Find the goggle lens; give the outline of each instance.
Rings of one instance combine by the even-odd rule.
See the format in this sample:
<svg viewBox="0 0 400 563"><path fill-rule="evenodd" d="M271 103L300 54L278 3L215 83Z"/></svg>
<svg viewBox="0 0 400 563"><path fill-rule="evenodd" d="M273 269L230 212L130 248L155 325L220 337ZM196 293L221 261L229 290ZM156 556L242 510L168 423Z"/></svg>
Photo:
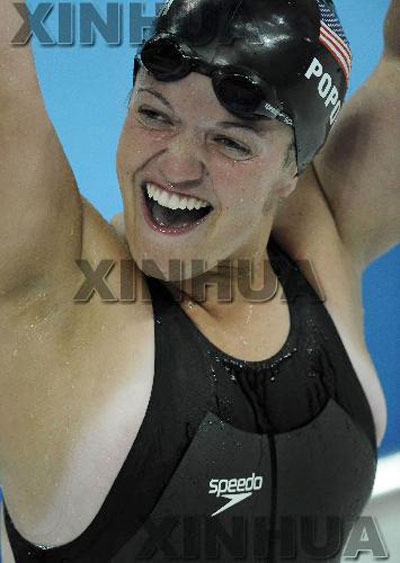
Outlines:
<svg viewBox="0 0 400 563"><path fill-rule="evenodd" d="M222 105L232 112L240 114L254 114L260 107L264 98L264 95L261 88L248 77L244 75L219 73L213 80L215 92Z"/></svg>
<svg viewBox="0 0 400 563"><path fill-rule="evenodd" d="M158 39L148 42L144 47L141 53L141 59L144 66L155 78L163 81L176 80L190 73L191 69L191 64L189 58L185 56L180 47L176 42L167 38Z"/></svg>

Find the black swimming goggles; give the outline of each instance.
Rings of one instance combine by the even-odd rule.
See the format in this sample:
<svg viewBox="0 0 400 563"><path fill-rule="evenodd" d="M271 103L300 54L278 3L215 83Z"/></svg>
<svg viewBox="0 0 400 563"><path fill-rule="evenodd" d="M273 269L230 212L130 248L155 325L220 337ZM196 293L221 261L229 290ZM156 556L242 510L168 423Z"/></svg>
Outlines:
<svg viewBox="0 0 400 563"><path fill-rule="evenodd" d="M293 125L293 120L279 109L280 105L275 88L270 86L257 74L246 69L234 67L229 65L213 65L203 60L186 44L178 40L174 35L163 33L154 36L146 42L142 48L141 53L136 55L135 60L134 76L136 76L141 65L159 81L175 81L183 78L192 72L198 72L211 78L215 94L222 106L230 112L245 117L252 117L261 116L281 121L289 125Z"/></svg>

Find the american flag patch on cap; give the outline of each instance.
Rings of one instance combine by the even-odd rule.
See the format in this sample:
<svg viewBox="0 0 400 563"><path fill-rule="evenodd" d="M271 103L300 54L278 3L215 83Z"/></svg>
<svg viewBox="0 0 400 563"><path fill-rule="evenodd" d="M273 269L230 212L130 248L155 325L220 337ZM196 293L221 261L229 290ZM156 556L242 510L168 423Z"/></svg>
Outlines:
<svg viewBox="0 0 400 563"><path fill-rule="evenodd" d="M341 24L333 8L330 7L328 3L323 0L317 0L321 16L320 41L330 52L335 58L341 67L345 75L347 81L348 81L352 64L352 56L350 47Z"/></svg>

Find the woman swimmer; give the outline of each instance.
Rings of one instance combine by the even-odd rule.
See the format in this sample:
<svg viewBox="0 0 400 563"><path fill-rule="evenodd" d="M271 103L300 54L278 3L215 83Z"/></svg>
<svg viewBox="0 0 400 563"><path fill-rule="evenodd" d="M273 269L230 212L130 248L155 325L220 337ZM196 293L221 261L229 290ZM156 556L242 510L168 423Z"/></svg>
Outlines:
<svg viewBox="0 0 400 563"><path fill-rule="evenodd" d="M127 245L79 194L73 175L44 108L29 51L11 48L5 39L20 23L10 0L0 5L2 228L0 295L2 325L1 476L5 502L1 532L4 563L32 561L116 562L151 560L247 560L338 561L352 522L359 515L372 490L376 465L376 449L384 434L386 411L380 384L363 341L360 275L368 263L400 240L399 197L393 188L399 165L391 156L400 143L398 90L400 46L396 26L400 11L400 0L392 0L385 27L385 53L369 81L341 111L351 60L350 49L329 0L195 0L171 0L162 11L153 34L136 59L134 88L118 151L118 174L123 197ZM137 280L147 300L106 305L103 298L118 295L132 256ZM253 269L252 287L279 287L262 300L249 291L249 265ZM88 303L78 305L71 297L82 289L82 269L86 274ZM214 282L203 301L197 290L211 271ZM322 303L312 271L316 272L324 294ZM313 525L322 536L322 544L314 541ZM335 120L337 124L319 153Z"/></svg>

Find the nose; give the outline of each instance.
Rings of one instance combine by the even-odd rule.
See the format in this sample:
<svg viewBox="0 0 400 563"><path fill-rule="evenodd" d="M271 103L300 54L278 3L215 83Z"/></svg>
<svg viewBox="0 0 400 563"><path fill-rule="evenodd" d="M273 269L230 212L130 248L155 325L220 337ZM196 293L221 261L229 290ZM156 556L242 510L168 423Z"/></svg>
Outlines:
<svg viewBox="0 0 400 563"><path fill-rule="evenodd" d="M188 189L200 186L206 174L206 170L205 165L201 158L200 146L192 139L188 139L187 136L179 135L170 141L166 150L160 155L158 164L161 175L164 177L166 183L172 186Z"/></svg>

